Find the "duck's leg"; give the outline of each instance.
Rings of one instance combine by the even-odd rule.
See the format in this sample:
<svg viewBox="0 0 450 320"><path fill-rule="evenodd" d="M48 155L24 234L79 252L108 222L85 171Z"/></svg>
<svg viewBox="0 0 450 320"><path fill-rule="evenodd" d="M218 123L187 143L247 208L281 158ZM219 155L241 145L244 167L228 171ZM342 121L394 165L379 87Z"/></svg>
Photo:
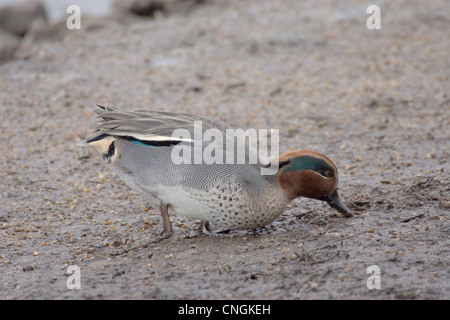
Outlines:
<svg viewBox="0 0 450 320"><path fill-rule="evenodd" d="M124 250L119 253L113 254L111 255L117 255L124 254L137 249L140 248L145 248L149 246L150 244L158 242L162 240L170 238L173 234L172 228L168 212L169 205L166 205L161 202L160 207L161 214L163 222L163 229L159 236L155 239L153 239L144 243L139 243L132 247L128 249Z"/></svg>
<svg viewBox="0 0 450 320"><path fill-rule="evenodd" d="M209 222L205 220L200 220L200 224L199 224L197 229L198 231L202 231L206 233L206 230L208 230L209 224Z"/></svg>
<svg viewBox="0 0 450 320"><path fill-rule="evenodd" d="M160 207L161 214L163 222L163 229L160 235L158 240L166 239L171 237L173 234L172 228L168 211L169 205L163 204L165 203L161 202Z"/></svg>
<svg viewBox="0 0 450 320"><path fill-rule="evenodd" d="M209 222L202 219L200 225L198 229L203 231L205 233L211 235L223 233L227 233L231 230L229 229L224 228L218 229L212 229L210 226Z"/></svg>

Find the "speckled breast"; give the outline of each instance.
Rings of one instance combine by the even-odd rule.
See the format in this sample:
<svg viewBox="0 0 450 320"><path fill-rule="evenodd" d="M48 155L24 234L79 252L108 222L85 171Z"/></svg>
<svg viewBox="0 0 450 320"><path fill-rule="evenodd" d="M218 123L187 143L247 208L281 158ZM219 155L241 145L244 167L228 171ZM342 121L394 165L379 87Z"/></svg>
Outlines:
<svg viewBox="0 0 450 320"><path fill-rule="evenodd" d="M249 190L239 185L230 185L219 183L206 192L201 190L191 191L193 200L201 202L206 211L207 220L215 226L233 229L250 229L264 226L275 220L284 210L288 202L288 198L281 189L271 185L267 185L256 190Z"/></svg>

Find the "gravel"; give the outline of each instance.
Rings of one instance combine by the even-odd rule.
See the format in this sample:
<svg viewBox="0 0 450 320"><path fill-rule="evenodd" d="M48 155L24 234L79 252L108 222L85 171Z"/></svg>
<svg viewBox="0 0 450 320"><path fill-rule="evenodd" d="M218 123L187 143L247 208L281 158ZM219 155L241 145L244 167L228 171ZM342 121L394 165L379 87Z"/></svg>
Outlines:
<svg viewBox="0 0 450 320"><path fill-rule="evenodd" d="M366 29L366 7L358 1L321 1L235 0L231 1L209 1L188 12L124 23L106 18L86 23L81 30L66 31L62 41L39 40L28 45L22 59L0 65L0 299L413 299L450 299L449 248L450 181L449 177L450 119L450 6L444 1L381 1L381 30ZM158 208L149 208L143 199L124 185L109 166L94 151L77 147L76 142L90 133L96 121L91 108L94 103L133 108L189 112L219 119L239 128L279 128L282 153L301 148L316 150L333 158L339 169L341 199L357 213L353 218L343 218L325 204L306 199L294 200L279 219L262 229L207 236L196 231L199 222L172 216L175 235L167 240L148 244L162 229ZM376 264L381 270L381 289L367 289L368 267ZM67 288L67 268L73 265L80 267L81 290Z"/></svg>

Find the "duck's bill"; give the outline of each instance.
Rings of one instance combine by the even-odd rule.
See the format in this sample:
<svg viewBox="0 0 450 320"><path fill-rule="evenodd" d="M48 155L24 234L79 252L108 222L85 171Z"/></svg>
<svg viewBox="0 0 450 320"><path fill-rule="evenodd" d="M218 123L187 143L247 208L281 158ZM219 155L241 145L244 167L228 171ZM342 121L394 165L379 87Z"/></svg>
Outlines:
<svg viewBox="0 0 450 320"><path fill-rule="evenodd" d="M338 195L337 190L336 189L335 191L323 199L325 201L333 208L347 217L351 217L354 213L344 204L343 204Z"/></svg>

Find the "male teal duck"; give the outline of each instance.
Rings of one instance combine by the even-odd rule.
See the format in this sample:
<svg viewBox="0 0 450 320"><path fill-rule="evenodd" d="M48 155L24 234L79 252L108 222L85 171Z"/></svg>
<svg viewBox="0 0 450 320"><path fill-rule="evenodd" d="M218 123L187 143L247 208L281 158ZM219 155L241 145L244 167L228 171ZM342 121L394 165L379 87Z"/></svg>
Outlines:
<svg viewBox="0 0 450 320"><path fill-rule="evenodd" d="M202 220L203 231L209 231L209 222L222 229L253 229L266 225L278 218L290 201L298 197L305 197L324 201L348 218L352 213L341 201L337 193L338 179L338 171L334 163L327 157L317 152L306 150L291 151L276 159L278 165L276 175L261 175L261 167L268 167L268 160L258 155L258 160L253 164L247 160L244 164L208 163L204 160L199 163L181 163L173 161L174 148L181 146L192 146L195 140L178 137L172 133L181 128L193 133L195 121L201 121L203 130L214 129L226 135L231 126L223 122L191 114L160 111L130 111L114 107L106 107L97 105L94 110L101 120L93 134L81 143L91 146L116 169L119 176L128 186L153 204L159 204L163 222L163 228L160 238L169 238L173 233L168 211L185 217ZM224 150L224 159L235 155L237 146L230 150ZM255 148L246 145L248 152L257 152ZM203 148L200 152L207 146L203 141ZM208 141L209 146L214 142Z"/></svg>

